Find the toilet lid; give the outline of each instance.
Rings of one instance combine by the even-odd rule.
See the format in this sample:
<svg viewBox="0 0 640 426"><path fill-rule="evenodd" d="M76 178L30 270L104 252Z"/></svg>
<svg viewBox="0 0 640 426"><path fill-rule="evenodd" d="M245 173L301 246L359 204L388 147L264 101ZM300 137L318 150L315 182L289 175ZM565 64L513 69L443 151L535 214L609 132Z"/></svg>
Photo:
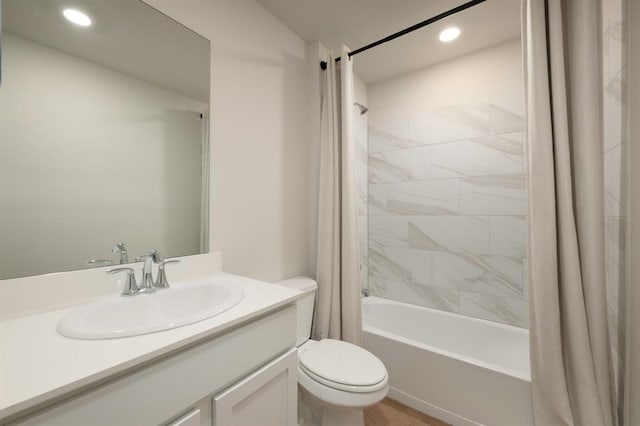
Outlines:
<svg viewBox="0 0 640 426"><path fill-rule="evenodd" d="M343 385L368 387L380 383L386 379L387 375L385 366L376 356L364 349L350 343L331 339L323 339L299 355L299 361L302 368L325 381Z"/></svg>

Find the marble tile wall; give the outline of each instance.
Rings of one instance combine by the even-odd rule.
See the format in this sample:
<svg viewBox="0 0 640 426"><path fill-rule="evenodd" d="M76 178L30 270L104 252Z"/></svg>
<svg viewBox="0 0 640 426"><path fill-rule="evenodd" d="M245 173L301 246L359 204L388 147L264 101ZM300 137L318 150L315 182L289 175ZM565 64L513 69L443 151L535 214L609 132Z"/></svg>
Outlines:
<svg viewBox="0 0 640 426"><path fill-rule="evenodd" d="M526 258L526 199L523 163L524 87L497 93L493 96L398 117L379 113L369 119L368 172L368 285L374 295L380 296L470 316L522 327L528 326L528 307L525 282Z"/></svg>
<svg viewBox="0 0 640 426"><path fill-rule="evenodd" d="M365 114L361 114L358 107L354 105L354 134L356 155L355 170L355 178L357 194L356 202L358 234L359 238L360 258L360 284L363 289L368 288L368 207L368 129L368 116ZM367 105L366 86L357 76L354 78L355 88L354 93L356 101L363 105Z"/></svg>
<svg viewBox="0 0 640 426"><path fill-rule="evenodd" d="M605 227L606 282L610 336L613 356L613 368L616 379L617 400L623 401L624 387L626 339L626 297L628 285L626 277L627 258L626 254L627 238L628 163L627 156L628 143L626 89L625 20L626 0L602 0L603 20L603 89L604 143L603 152L605 197L604 201ZM621 404L619 410L619 424L623 424L623 409Z"/></svg>

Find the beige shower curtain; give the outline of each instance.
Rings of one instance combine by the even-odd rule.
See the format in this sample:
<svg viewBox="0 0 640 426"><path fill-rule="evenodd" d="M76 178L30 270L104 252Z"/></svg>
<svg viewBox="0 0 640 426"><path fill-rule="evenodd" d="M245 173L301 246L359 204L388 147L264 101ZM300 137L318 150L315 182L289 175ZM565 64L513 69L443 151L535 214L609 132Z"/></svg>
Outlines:
<svg viewBox="0 0 640 426"><path fill-rule="evenodd" d="M616 421L611 398L610 352L608 343L604 259L603 187L601 77L600 0L523 0L523 31L527 103L527 126L529 214L530 335L534 410L537 425L611 425Z"/></svg>
<svg viewBox="0 0 640 426"><path fill-rule="evenodd" d="M353 83L352 62L348 55L349 50L344 46L341 53L340 74L339 80L333 55L329 55L324 73L321 113L321 133L317 262L318 295L314 317L313 334L314 339L330 338L339 339L362 345L362 333L358 242L356 218L356 195L354 171L355 156L353 122Z"/></svg>

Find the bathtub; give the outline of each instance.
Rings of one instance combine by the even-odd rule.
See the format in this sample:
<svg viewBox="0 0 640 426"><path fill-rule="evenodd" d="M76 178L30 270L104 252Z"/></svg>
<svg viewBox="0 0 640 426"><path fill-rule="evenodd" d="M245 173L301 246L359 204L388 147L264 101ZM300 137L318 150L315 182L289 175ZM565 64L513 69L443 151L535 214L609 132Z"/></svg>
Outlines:
<svg viewBox="0 0 640 426"><path fill-rule="evenodd" d="M390 384L389 397L416 409L455 425L533 425L529 360L528 330L375 297L363 298L364 346L381 359L389 372Z"/></svg>

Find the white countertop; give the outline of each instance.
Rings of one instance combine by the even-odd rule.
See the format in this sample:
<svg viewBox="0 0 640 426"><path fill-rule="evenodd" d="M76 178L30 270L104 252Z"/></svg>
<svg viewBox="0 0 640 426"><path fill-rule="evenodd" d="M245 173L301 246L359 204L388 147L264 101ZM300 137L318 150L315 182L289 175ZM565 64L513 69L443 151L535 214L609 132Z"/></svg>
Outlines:
<svg viewBox="0 0 640 426"><path fill-rule="evenodd" d="M56 331L57 321L74 308L58 310L0 322L0 420L101 380L199 340L213 336L269 311L293 302L300 293L295 290L247 278L224 273L217 273L202 278L219 280L227 285L236 285L244 290L244 298L239 304L216 316L200 322L170 330L126 338L103 340L77 340L64 337Z"/></svg>

